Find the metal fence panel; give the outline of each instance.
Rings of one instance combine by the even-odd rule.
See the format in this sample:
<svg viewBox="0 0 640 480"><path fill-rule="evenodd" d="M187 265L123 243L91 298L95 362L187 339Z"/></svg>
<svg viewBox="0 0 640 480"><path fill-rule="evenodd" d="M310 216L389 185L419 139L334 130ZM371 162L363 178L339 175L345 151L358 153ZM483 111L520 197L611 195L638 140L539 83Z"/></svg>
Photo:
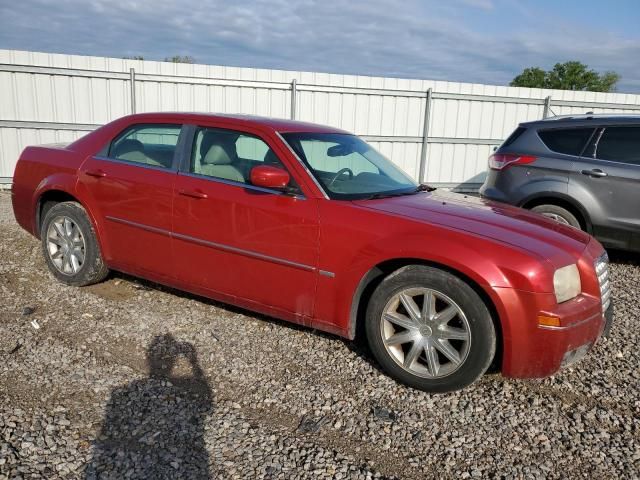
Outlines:
<svg viewBox="0 0 640 480"><path fill-rule="evenodd" d="M0 50L0 182L9 181L21 150L27 145L72 141L95 127L132 112L169 111L191 111L252 114L282 118L291 118L334 126L359 134L416 179L424 170L424 181L442 186L477 188L484 179L488 154L521 122L542 118L547 110L552 115L592 112L640 113L640 95L546 90L451 82L205 65L196 65L6 50ZM431 89L428 112L427 91Z"/></svg>

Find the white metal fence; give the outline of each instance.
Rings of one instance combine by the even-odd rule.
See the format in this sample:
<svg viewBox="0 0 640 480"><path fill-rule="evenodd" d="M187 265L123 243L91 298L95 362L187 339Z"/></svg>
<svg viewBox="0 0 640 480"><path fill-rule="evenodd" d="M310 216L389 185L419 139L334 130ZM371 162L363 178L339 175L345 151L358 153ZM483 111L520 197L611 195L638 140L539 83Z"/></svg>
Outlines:
<svg viewBox="0 0 640 480"><path fill-rule="evenodd" d="M165 111L190 111L251 114L297 119L340 127L360 135L415 178L443 187L475 189L483 182L488 154L521 122L541 118L548 115L593 112L640 113L640 95L549 90L448 82L185 64L0 50L0 183L9 183L20 151L27 145L71 141L100 125L132 112Z"/></svg>

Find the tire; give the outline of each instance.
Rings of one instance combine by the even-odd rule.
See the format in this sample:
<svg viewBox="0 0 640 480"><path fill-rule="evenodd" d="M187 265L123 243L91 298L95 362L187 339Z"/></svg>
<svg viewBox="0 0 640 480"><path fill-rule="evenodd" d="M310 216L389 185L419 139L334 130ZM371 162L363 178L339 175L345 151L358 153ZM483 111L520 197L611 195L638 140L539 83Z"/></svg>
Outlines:
<svg viewBox="0 0 640 480"><path fill-rule="evenodd" d="M40 229L43 254L48 267L51 272L59 281L72 286L84 286L102 281L108 275L109 271L103 260L95 232L84 208L76 202L63 202L55 205L46 213Z"/></svg>
<svg viewBox="0 0 640 480"><path fill-rule="evenodd" d="M581 230L580 222L571 212L564 208L556 205L548 204L544 204L532 208L531 211L538 213L554 220L559 223L569 225Z"/></svg>
<svg viewBox="0 0 640 480"><path fill-rule="evenodd" d="M496 331L487 306L476 292L461 279L447 272L433 267L413 265L401 268L385 278L373 293L367 309L365 329L369 346L375 358L390 376L400 382L417 389L434 393L455 391L472 384L482 376L491 364L496 348ZM416 322L409 313L406 297L413 299L413 307L421 317ZM435 299L427 303L432 307L426 311L424 306L426 298Z"/></svg>

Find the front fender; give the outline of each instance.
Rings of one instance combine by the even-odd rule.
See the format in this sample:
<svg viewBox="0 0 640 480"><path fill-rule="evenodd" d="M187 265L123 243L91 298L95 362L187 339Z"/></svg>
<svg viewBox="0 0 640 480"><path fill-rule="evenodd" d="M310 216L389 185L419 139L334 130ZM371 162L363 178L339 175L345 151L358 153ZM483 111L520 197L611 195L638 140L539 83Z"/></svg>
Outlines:
<svg viewBox="0 0 640 480"><path fill-rule="evenodd" d="M474 283L489 297L494 300L494 288L510 288L527 291L544 291L552 284L551 273L540 260L523 250L481 237L470 238L469 234L448 231L446 235L425 236L424 232L411 235L403 235L400 243L397 236L381 239L360 250L348 268L335 277L335 288L339 310L335 312L339 331L353 339L361 297L366 287L372 279L378 276L390 265L404 265L414 263L429 264L451 271ZM498 312L505 311L496 305Z"/></svg>

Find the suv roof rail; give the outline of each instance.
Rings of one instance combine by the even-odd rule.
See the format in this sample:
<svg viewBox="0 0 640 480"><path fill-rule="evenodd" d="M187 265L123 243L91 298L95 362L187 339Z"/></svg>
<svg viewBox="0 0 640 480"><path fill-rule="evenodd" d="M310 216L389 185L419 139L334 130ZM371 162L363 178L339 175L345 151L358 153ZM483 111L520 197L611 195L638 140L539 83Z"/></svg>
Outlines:
<svg viewBox="0 0 640 480"><path fill-rule="evenodd" d="M562 120L577 119L595 119L618 118L640 118L640 114L636 113L595 113L590 111L583 114L578 114L558 115L538 120L544 122L550 121L550 122Z"/></svg>

